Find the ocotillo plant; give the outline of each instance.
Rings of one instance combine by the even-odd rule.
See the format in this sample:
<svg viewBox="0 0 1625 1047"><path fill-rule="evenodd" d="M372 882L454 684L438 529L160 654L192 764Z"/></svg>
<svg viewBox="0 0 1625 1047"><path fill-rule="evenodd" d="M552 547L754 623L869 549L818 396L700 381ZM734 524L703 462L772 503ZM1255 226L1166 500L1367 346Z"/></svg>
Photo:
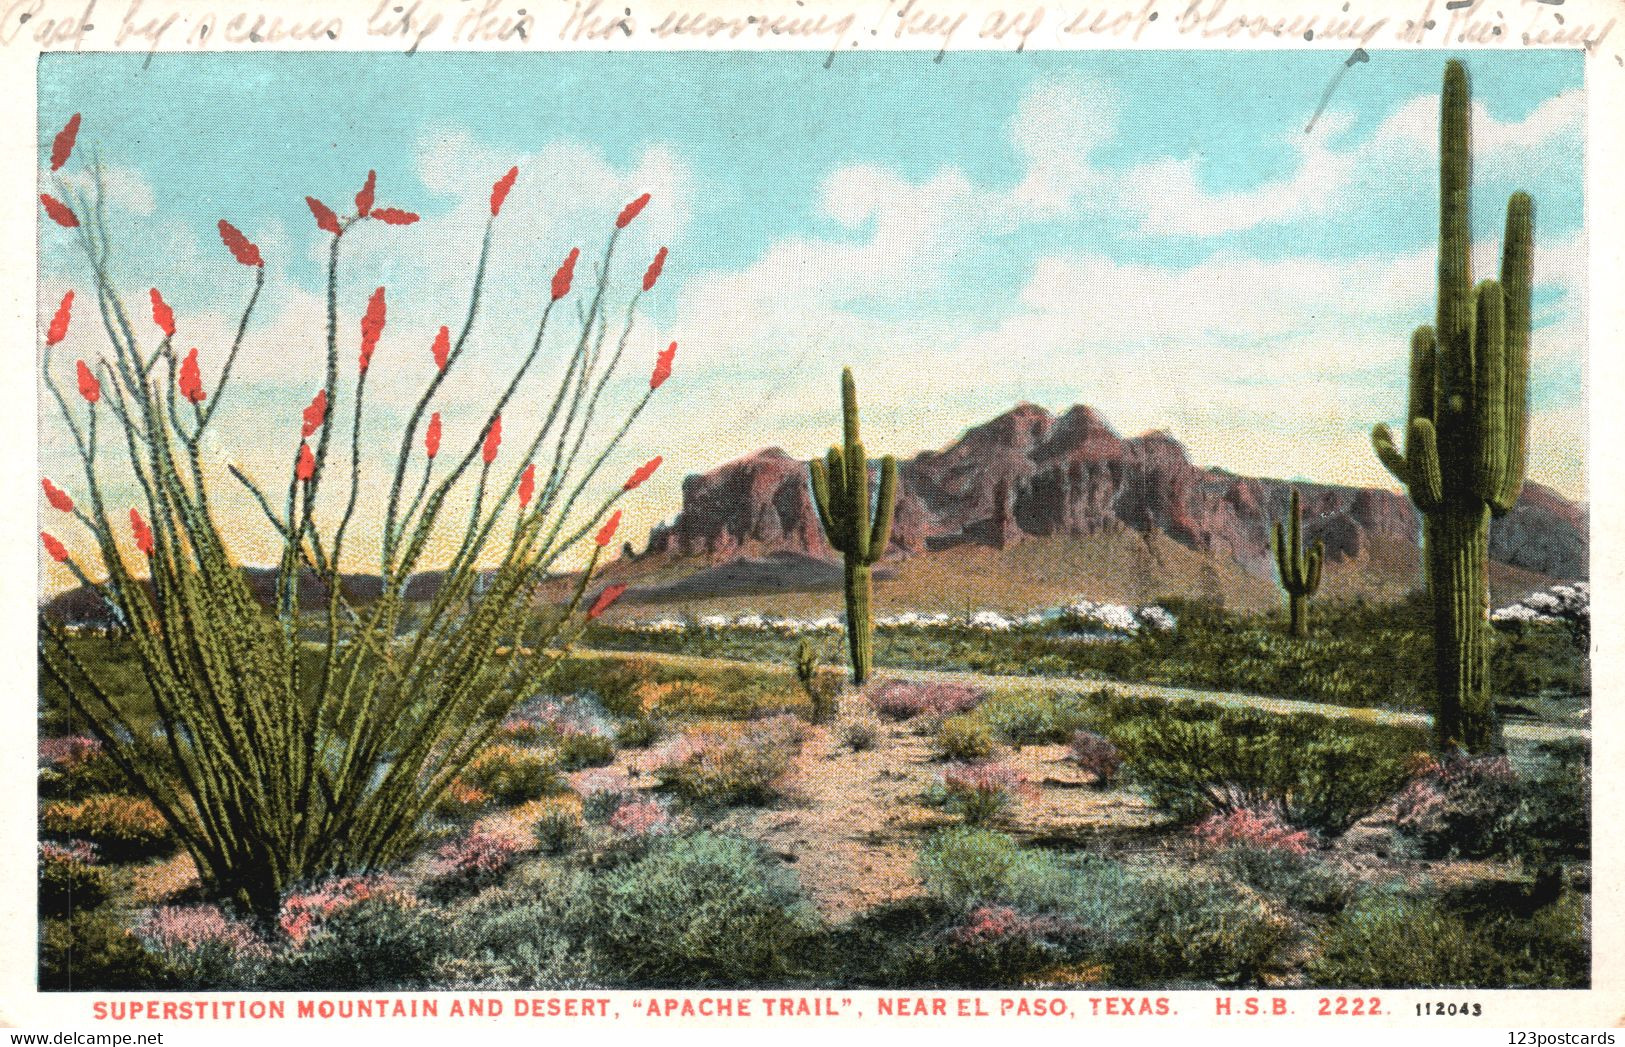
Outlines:
<svg viewBox="0 0 1625 1047"><path fill-rule="evenodd" d="M888 455L881 460L879 489L871 518L868 461L860 439L855 383L850 368L844 368L842 377L843 445L830 447L825 461L814 459L809 463L812 494L829 545L844 556L844 588L847 616L848 643L854 683L861 686L868 679L872 665L871 568L882 556L889 542L895 497L896 459Z"/></svg>
<svg viewBox="0 0 1625 1047"><path fill-rule="evenodd" d="M1525 472L1533 228L1532 201L1525 192L1514 193L1508 202L1500 279L1473 284L1470 265L1470 99L1466 70L1454 60L1446 66L1441 104L1440 169L1441 202L1436 325L1417 328L1411 343L1409 403L1403 454L1386 425L1375 426L1372 442L1381 461L1406 487L1424 522L1424 565L1433 602L1437 740L1442 750L1486 751L1499 745L1491 696L1488 649L1488 542L1490 517L1508 512L1519 498Z"/></svg>
<svg viewBox="0 0 1625 1047"><path fill-rule="evenodd" d="M327 257L325 355L309 406L289 410L281 495L236 466L229 471L251 494L282 544L270 608L257 601L225 540L243 525L222 526L202 446L249 334L268 265L258 246L226 220L218 223L222 242L253 286L220 369L207 375L196 350L179 357L177 315L156 288L149 291L155 335L132 315L114 279L99 164L84 188L57 177L45 213L82 246L110 352L75 364L78 398L64 392L52 354L71 322L72 291L49 328L42 366L84 468L82 505L51 484L49 503L88 536L93 551L75 557L54 535L42 534L47 553L120 610L142 671L145 695L124 695L59 623L41 615L43 669L134 785L158 806L194 861L208 890L272 927L284 893L305 880L382 868L410 853L425 817L516 704L529 697L556 660L621 513L610 509L660 464L653 459L603 499L582 496L651 396L670 374L675 345L658 354L648 386L607 437L594 432L594 415L630 341L637 302L657 281L665 251L645 271L616 342L607 347L616 245L650 198L635 199L617 217L569 334L560 383L545 396L525 385L557 306L570 292L579 250L571 250L538 301L535 340L513 356L512 375L477 416L480 431L466 447L444 448L436 392L461 362L480 304L490 249L518 168L496 181L460 331L442 326L430 349L436 366L401 432L377 549L381 593L365 604L344 588L340 571L364 472L364 394L370 369L387 365L385 289L370 294L359 322L359 366L340 379L341 306L338 273L345 244L418 221L412 212L376 205L373 173L343 217L316 198L306 198ZM537 608L537 585L596 527L595 542L562 614ZM535 429L503 456L503 411L520 394L548 407ZM453 548L431 599L408 601L408 585L432 546ZM346 488L319 504L318 491L346 435ZM600 615L625 586L610 586L592 598L586 618ZM111 504L120 480L133 481L137 506ZM317 606L301 608L302 580L316 582ZM58 136L51 169L60 169L73 149ZM131 701L156 710L156 726L131 714ZM349 413L348 434L335 433L340 412ZM118 440L98 440L98 428L111 425Z"/></svg>
<svg viewBox="0 0 1625 1047"><path fill-rule="evenodd" d="M1295 488L1291 493L1289 518L1286 527L1280 521L1274 524L1273 544L1280 584L1288 596L1291 635L1300 638L1309 636L1307 600L1318 591L1324 555L1324 543L1317 540L1306 554L1303 547L1300 496Z"/></svg>

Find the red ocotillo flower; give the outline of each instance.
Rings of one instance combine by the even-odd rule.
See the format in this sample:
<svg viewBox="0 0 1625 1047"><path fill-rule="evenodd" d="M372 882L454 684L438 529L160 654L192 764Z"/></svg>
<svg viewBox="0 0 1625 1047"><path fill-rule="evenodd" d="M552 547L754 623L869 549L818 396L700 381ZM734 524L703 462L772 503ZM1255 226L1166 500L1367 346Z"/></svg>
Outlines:
<svg viewBox="0 0 1625 1047"><path fill-rule="evenodd" d="M442 324L433 343L431 349L437 369L443 371L446 367L449 359L450 347L449 328Z"/></svg>
<svg viewBox="0 0 1625 1047"><path fill-rule="evenodd" d="M296 464L296 478L301 481L310 481L314 476L316 469L315 459L307 443L302 442Z"/></svg>
<svg viewBox="0 0 1625 1047"><path fill-rule="evenodd" d="M657 389L670 377L674 358L677 347L677 342L673 341L667 349L658 354L657 360L650 379L650 391Z"/></svg>
<svg viewBox="0 0 1625 1047"><path fill-rule="evenodd" d="M629 476L623 487L624 492L634 490L650 477L659 468L663 460L662 456L656 456L638 468Z"/></svg>
<svg viewBox="0 0 1625 1047"><path fill-rule="evenodd" d="M137 509L131 508L130 513L131 527L138 550L149 557L154 552L154 538L150 528Z"/></svg>
<svg viewBox="0 0 1625 1047"><path fill-rule="evenodd" d="M621 519L622 511L617 509L600 529L595 537L596 544L601 547L607 546L613 537Z"/></svg>
<svg viewBox="0 0 1625 1047"><path fill-rule="evenodd" d="M43 206L49 218L64 228L74 228L79 225L79 221L75 213L65 204L48 194L41 194L40 198Z"/></svg>
<svg viewBox="0 0 1625 1047"><path fill-rule="evenodd" d="M627 588L625 583L616 583L605 588L599 595L587 613L587 618L592 621L601 615L623 595Z"/></svg>
<svg viewBox="0 0 1625 1047"><path fill-rule="evenodd" d="M645 193L625 206L617 217L616 224L617 229L624 228L633 221L650 201L651 194Z"/></svg>
<svg viewBox="0 0 1625 1047"><path fill-rule="evenodd" d="M385 289L379 286L372 295L361 323L360 372L365 373L384 327L386 310L385 297Z"/></svg>
<svg viewBox="0 0 1625 1047"><path fill-rule="evenodd" d="M42 543L47 553L53 560L63 563L68 561L68 552L61 542L48 533L41 531L41 537Z"/></svg>
<svg viewBox="0 0 1625 1047"><path fill-rule="evenodd" d="M425 449L428 458L432 459L437 455L441 441L442 425L440 412L433 412L425 434Z"/></svg>
<svg viewBox="0 0 1625 1047"><path fill-rule="evenodd" d="M253 267L263 267L264 263L258 247L246 238L244 234L229 222L223 219L218 222L219 234L224 244L240 264Z"/></svg>
<svg viewBox="0 0 1625 1047"><path fill-rule="evenodd" d="M48 327L46 338L47 347L56 345L66 337L71 319L71 310L75 292L68 290L62 299Z"/></svg>
<svg viewBox="0 0 1625 1047"><path fill-rule="evenodd" d="M337 215L324 203L312 196L307 195L305 199L320 229L336 235L341 232L342 228Z"/></svg>
<svg viewBox="0 0 1625 1047"><path fill-rule="evenodd" d="M523 472L518 491L519 502L521 509L527 507L533 496L535 485L535 464L529 464Z"/></svg>
<svg viewBox="0 0 1625 1047"><path fill-rule="evenodd" d="M648 267L644 276L642 285L645 292L652 290L661 275L668 252L667 246L662 246L658 250L654 258Z"/></svg>
<svg viewBox="0 0 1625 1047"><path fill-rule="evenodd" d="M42 484L47 501L54 508L62 512L72 512L74 508L74 503L71 497L64 491L57 487L47 478L42 478Z"/></svg>
<svg viewBox="0 0 1625 1047"><path fill-rule="evenodd" d="M183 397L194 403L201 403L205 398L198 361L198 349L193 347L183 361L178 375L177 386Z"/></svg>
<svg viewBox="0 0 1625 1047"><path fill-rule="evenodd" d="M81 114L75 112L54 138L50 164L50 171L58 171L70 157L75 144L81 121Z"/></svg>
<svg viewBox="0 0 1625 1047"><path fill-rule="evenodd" d="M483 462L488 465L496 459L501 440L501 417L499 413L493 417L486 434L482 450Z"/></svg>
<svg viewBox="0 0 1625 1047"><path fill-rule="evenodd" d="M518 176L518 169L516 165L494 184L490 199L490 207L493 218L498 215L505 200L515 184Z"/></svg>
<svg viewBox="0 0 1625 1047"><path fill-rule="evenodd" d="M78 360L77 365L77 381L80 394L88 402L94 404L101 398L101 388L99 382L88 366L83 360Z"/></svg>
<svg viewBox="0 0 1625 1047"><path fill-rule="evenodd" d="M397 208L376 208L371 213L371 217L389 225L403 226L412 224L420 220L420 216L416 213Z"/></svg>
<svg viewBox="0 0 1625 1047"><path fill-rule="evenodd" d="M167 338L173 337L176 332L174 312L164 299L157 288L151 288L150 293L153 320Z"/></svg>
<svg viewBox="0 0 1625 1047"><path fill-rule="evenodd" d="M326 389L317 390L310 403L302 412L302 437L307 438L315 433L325 422L327 412L328 400Z"/></svg>
<svg viewBox="0 0 1625 1047"><path fill-rule="evenodd" d="M376 182L376 174L375 170L369 170L364 186L356 195L355 202L359 216L365 217L370 214L374 202Z"/></svg>
<svg viewBox="0 0 1625 1047"><path fill-rule="evenodd" d="M573 271L580 254L580 247L574 247L570 251L557 270L552 280L552 298L556 301L568 294L573 280Z"/></svg>

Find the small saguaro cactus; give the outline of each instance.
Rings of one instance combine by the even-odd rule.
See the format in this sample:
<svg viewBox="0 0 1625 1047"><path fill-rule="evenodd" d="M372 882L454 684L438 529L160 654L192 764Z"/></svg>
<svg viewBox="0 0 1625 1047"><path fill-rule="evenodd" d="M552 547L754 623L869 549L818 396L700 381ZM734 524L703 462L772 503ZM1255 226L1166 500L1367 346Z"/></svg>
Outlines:
<svg viewBox="0 0 1625 1047"><path fill-rule="evenodd" d="M844 558L844 586L849 650L854 684L862 685L868 678L872 664L871 569L887 549L892 525L897 473L895 457L887 456L881 460L879 489L871 517L868 462L860 438L855 384L850 367L842 373L843 445L830 447L824 461L814 459L808 464L814 501L827 540Z"/></svg>
<svg viewBox="0 0 1625 1047"><path fill-rule="evenodd" d="M1306 554L1303 547L1300 496L1295 488L1291 493L1288 525L1278 522L1274 524L1273 544L1280 584L1288 595L1291 635L1300 638L1309 636L1307 600L1318 591L1324 557L1324 543L1317 540Z"/></svg>
<svg viewBox="0 0 1625 1047"><path fill-rule="evenodd" d="M1525 472L1532 265L1533 205L1527 193L1515 192L1508 202L1500 278L1473 285L1470 264L1470 98L1466 70L1454 60L1446 67L1441 105L1440 176L1441 203L1436 325L1417 328L1411 343L1409 402L1403 454L1385 424L1376 426L1372 439L1379 459L1404 485L1423 518L1424 564L1434 612L1437 741L1442 751L1484 752L1498 745L1489 679L1488 588L1489 517L1507 513L1519 499Z"/></svg>

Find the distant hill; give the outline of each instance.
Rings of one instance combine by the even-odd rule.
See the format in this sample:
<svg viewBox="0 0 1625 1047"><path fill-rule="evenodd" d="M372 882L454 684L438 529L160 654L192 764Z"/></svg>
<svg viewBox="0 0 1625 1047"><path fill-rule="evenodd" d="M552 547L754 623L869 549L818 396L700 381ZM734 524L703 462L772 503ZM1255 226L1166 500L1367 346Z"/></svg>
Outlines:
<svg viewBox="0 0 1625 1047"><path fill-rule="evenodd" d="M1166 595L1209 596L1243 607L1276 603L1270 525L1285 516L1293 486L1301 492L1306 536L1327 545L1326 595L1396 597L1417 587L1420 519L1406 497L1393 491L1247 477L1194 465L1180 442L1164 432L1121 438L1089 407L1078 405L1060 415L1023 403L938 449L901 461L896 523L884 561L892 577L876 589L880 603L951 606L973 588L985 607L1082 594L1097 599L1149 599ZM646 549L615 569L634 584L629 601L685 601L738 596L745 576L750 594L830 591L839 579L808 565L838 560L823 537L808 489L805 462L770 447L684 480L682 512L653 531ZM1491 527L1492 588L1516 595L1554 579L1582 579L1590 574L1587 510L1532 482L1513 511Z"/></svg>

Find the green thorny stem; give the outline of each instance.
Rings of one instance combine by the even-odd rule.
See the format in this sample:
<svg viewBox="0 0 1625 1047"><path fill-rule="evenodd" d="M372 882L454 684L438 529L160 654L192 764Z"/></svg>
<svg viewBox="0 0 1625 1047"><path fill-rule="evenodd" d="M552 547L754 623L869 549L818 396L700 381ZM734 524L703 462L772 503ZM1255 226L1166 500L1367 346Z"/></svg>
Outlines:
<svg viewBox="0 0 1625 1047"><path fill-rule="evenodd" d="M471 337L497 218L487 222L464 323L454 347L415 404L393 470L380 558L383 585L370 607L343 592L344 544L361 488L364 372L356 379L350 411L350 483L337 524L325 529L316 504L339 414L339 269L342 242L367 215L343 217L329 244L324 418L309 480L297 478L297 440L281 513L243 469L230 467L283 540L271 609L264 608L225 548L210 505L200 449L246 336L265 276L260 265L232 347L205 405L177 402L172 337L144 357L112 275L98 168L90 194L56 186L82 219L76 231L94 279L98 312L114 351L95 367L105 393L79 416L56 382L47 348L45 376L84 467L89 510L75 510L105 565L105 581L70 560L75 578L96 588L124 620L158 724L136 719L78 641L42 614L41 649L46 672L130 780L161 809L212 891L270 926L287 890L323 876L376 870L408 855L424 817L513 707L531 695L578 626L572 626L603 552L596 547L564 608L539 609L534 594L553 567L626 493L619 489L577 520L575 504L651 398L645 392L572 488L568 484L635 321L635 295L615 354L601 367L616 229L609 237L588 307L548 412L518 466L485 506L489 464L477 471L480 492L434 595L419 609L407 601L408 583L494 420L517 394L539 356L555 300L545 303L532 346L492 408L478 438L434 485L427 460L418 497L402 513L400 496L422 418ZM120 517L106 503L96 436L101 407L113 413L151 532L150 583L128 564L116 538ZM493 557L483 555L531 457L556 432L546 487L517 517L509 546ZM312 575L326 598L316 620L300 613L300 581Z"/></svg>
<svg viewBox="0 0 1625 1047"><path fill-rule="evenodd" d="M1412 337L1409 391L1403 453L1386 425L1376 426L1372 438L1378 458L1404 485L1423 519L1424 569L1433 606L1436 701L1436 744L1442 752L1485 752L1500 748L1501 739L1492 699L1489 665L1488 539L1490 518L1510 511L1520 496L1526 464L1533 223L1533 204L1526 192L1513 193L1507 205L1500 278L1473 283L1470 262L1470 102L1467 72L1459 61L1446 66L1441 102L1440 161L1440 219L1436 324L1418 328Z"/></svg>

